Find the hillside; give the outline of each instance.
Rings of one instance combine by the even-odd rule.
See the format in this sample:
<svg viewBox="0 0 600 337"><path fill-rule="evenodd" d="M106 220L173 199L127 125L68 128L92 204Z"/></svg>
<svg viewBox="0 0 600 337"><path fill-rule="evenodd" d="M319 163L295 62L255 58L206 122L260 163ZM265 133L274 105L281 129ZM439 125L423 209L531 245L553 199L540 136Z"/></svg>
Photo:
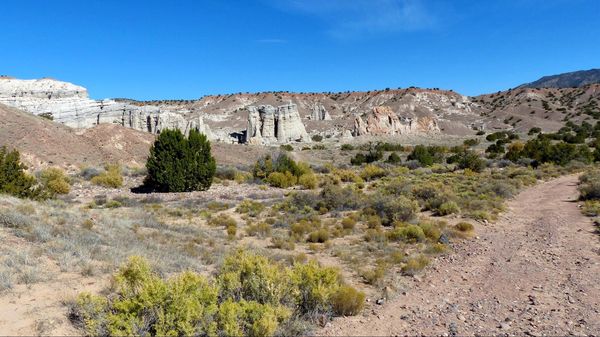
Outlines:
<svg viewBox="0 0 600 337"><path fill-rule="evenodd" d="M481 104L486 110L485 115L489 118L502 120L507 127L513 127L518 131L526 132L532 127L538 127L548 131L555 131L562 127L566 121L580 122L585 120L589 121L600 118L600 84L591 84L580 88L545 88L541 89L533 88L519 88L493 94L482 95L474 98L474 102Z"/></svg>
<svg viewBox="0 0 600 337"><path fill-rule="evenodd" d="M129 165L143 165L149 147L154 137L152 135L120 127L116 125L102 125L98 127L77 132L70 128L10 107L0 105L0 119L4 122L0 123L0 144L19 149L24 161L35 167L50 165L56 165L74 169L78 166L95 165L100 165L111 162L117 162Z"/></svg>
<svg viewBox="0 0 600 337"><path fill-rule="evenodd" d="M536 81L522 85L516 88L573 88L586 86L587 84L600 83L600 69L592 69L588 70L571 72L555 75L545 76Z"/></svg>

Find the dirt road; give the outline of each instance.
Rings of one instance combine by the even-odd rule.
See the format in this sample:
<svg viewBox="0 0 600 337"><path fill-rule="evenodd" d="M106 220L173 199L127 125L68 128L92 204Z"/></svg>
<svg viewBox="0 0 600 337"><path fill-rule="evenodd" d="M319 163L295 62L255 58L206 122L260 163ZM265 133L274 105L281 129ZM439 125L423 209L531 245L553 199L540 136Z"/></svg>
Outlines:
<svg viewBox="0 0 600 337"><path fill-rule="evenodd" d="M576 176L565 176L524 191L508 203L508 209L495 224L477 227L477 239L460 243L452 254L441 258L422 277L421 281L413 281L408 291L381 306L376 306L363 316L336 319L317 334L324 335L494 335L502 334L559 335L575 334L583 335L600 333L600 236L595 233L591 220L581 215L577 203Z"/></svg>

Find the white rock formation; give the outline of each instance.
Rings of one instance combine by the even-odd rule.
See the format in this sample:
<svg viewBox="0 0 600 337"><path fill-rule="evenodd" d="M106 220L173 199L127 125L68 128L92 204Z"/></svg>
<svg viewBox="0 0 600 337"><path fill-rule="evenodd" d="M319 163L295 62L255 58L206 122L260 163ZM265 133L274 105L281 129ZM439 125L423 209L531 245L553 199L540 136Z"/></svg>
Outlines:
<svg viewBox="0 0 600 337"><path fill-rule="evenodd" d="M178 129L187 134L191 128L195 128L204 133L211 139L212 135L210 130L201 117L188 120L182 114L170 111L164 111L156 106L140 106L108 99L99 101L90 99L85 88L70 83L47 79L34 80L0 79L0 103L39 115L44 114L51 114L54 121L76 128L86 128L105 123L114 123L145 132L157 133L167 128L173 128Z"/></svg>
<svg viewBox="0 0 600 337"><path fill-rule="evenodd" d="M312 109L312 112L310 118L311 120L320 121L326 120L330 120L332 119L329 113L326 109L322 104L315 104Z"/></svg>
<svg viewBox="0 0 600 337"><path fill-rule="evenodd" d="M248 106L248 123L246 135L247 142L251 144L262 144L285 143L296 141L310 142L310 139L302 122L296 104L289 104L280 106L276 108L270 105L252 106Z"/></svg>
<svg viewBox="0 0 600 337"><path fill-rule="evenodd" d="M353 136L361 136L368 135L372 136L391 135L422 133L439 133L440 129L436 120L431 117L399 117L391 108L384 106L374 107L371 113L367 115L366 123L360 115L356 117L354 123Z"/></svg>

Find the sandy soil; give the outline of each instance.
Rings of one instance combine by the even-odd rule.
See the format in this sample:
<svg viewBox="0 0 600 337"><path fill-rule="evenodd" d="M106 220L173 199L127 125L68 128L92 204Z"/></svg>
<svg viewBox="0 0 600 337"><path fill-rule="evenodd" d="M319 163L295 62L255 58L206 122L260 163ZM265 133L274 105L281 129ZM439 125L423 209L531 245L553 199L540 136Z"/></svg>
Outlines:
<svg viewBox="0 0 600 337"><path fill-rule="evenodd" d="M323 335L478 335L518 334L541 335L593 334L600 332L600 240L591 221L580 213L577 202L576 176L565 176L524 191L508 204L508 210L497 223L477 228L479 238L459 244L451 255L441 258L421 277L413 281L405 293L380 306L376 305L362 316L337 319L317 333Z"/></svg>

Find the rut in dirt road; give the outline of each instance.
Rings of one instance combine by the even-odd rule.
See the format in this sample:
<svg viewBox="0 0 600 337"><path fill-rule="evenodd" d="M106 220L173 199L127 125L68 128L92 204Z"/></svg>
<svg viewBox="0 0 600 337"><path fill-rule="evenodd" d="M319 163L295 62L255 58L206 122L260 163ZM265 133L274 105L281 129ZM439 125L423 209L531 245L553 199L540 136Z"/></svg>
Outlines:
<svg viewBox="0 0 600 337"><path fill-rule="evenodd" d="M326 335L424 335L524 334L539 335L594 334L600 331L600 237L595 233L592 221L581 214L577 202L577 176L570 175L540 184L521 193L508 203L507 210L496 223L477 227L478 239L459 243L452 254L438 259L419 282L412 280L405 295L400 295L382 306L374 306L362 316L337 319L317 334Z"/></svg>

